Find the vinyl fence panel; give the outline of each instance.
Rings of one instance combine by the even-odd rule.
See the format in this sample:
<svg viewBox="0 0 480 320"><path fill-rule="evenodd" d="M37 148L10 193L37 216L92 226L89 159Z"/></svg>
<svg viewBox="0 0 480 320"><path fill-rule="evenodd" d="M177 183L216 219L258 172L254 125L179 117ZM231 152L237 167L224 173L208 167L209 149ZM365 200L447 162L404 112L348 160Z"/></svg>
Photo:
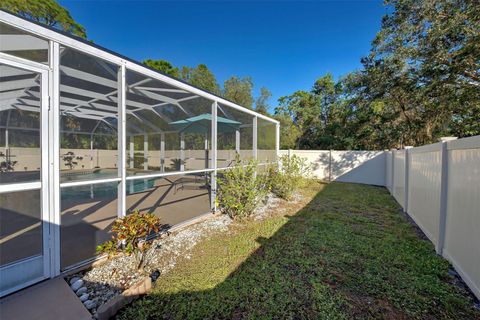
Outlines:
<svg viewBox="0 0 480 320"><path fill-rule="evenodd" d="M448 186L447 209L445 232L445 240L443 254L453 265L475 294L480 298L480 135L469 138L448 142Z"/></svg>
<svg viewBox="0 0 480 320"><path fill-rule="evenodd" d="M440 209L441 183L441 143L411 149L409 159L409 169L408 206L407 210L409 214L430 240L437 245L438 236Z"/></svg>
<svg viewBox="0 0 480 320"><path fill-rule="evenodd" d="M312 175L316 178L328 181L336 181L358 183L378 185L385 186L385 155L383 151L347 151L325 150L281 150L279 155L295 155L306 160L312 171Z"/></svg>
<svg viewBox="0 0 480 320"><path fill-rule="evenodd" d="M279 155L287 155L292 156L294 155L299 157L305 159L306 163L310 166L313 176L321 180L330 180L330 169L329 165L330 161L330 150L281 150Z"/></svg>
<svg viewBox="0 0 480 320"><path fill-rule="evenodd" d="M393 153L393 184L392 188L394 193L392 194L399 204L405 209L405 174L406 174L405 170L406 164L405 160L406 156L406 150L394 150Z"/></svg>
<svg viewBox="0 0 480 320"><path fill-rule="evenodd" d="M385 162L386 160L385 167L385 185L386 187L389 191L391 194L392 190L393 175L392 168L392 159L393 159L392 155L392 151L386 151L385 154Z"/></svg>
<svg viewBox="0 0 480 320"><path fill-rule="evenodd" d="M331 172L332 170L332 180L336 181L367 184L383 186L385 185L385 153L382 151L332 151Z"/></svg>
<svg viewBox="0 0 480 320"><path fill-rule="evenodd" d="M434 244L438 253L448 259L475 295L480 299L480 136L466 138L423 146L405 150L394 150L386 155L386 186L391 185L390 192L398 202Z"/></svg>

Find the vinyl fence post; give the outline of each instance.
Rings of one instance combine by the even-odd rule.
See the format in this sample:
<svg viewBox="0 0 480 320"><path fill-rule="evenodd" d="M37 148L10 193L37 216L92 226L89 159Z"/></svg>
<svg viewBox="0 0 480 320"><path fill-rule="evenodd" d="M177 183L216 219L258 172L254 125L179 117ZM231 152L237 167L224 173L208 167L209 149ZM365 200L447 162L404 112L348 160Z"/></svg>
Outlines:
<svg viewBox="0 0 480 320"><path fill-rule="evenodd" d="M329 182L333 181L332 180L332 149L330 149L329 152Z"/></svg>
<svg viewBox="0 0 480 320"><path fill-rule="evenodd" d="M440 208L439 225L438 238L436 246L436 250L437 254L442 255L444 246L445 238L445 233L447 210L448 188L448 146L446 141L443 141L441 147L441 180L440 203Z"/></svg>
<svg viewBox="0 0 480 320"><path fill-rule="evenodd" d="M391 149L391 162L392 160L391 169L391 183L390 192L393 196L394 184L394 172L395 174L394 167L395 162L394 159L394 149Z"/></svg>
<svg viewBox="0 0 480 320"><path fill-rule="evenodd" d="M392 196L394 196L395 180L395 156L396 150L394 149L393 148L391 152L392 156L392 170L391 187L391 192L390 192Z"/></svg>
<svg viewBox="0 0 480 320"><path fill-rule="evenodd" d="M408 214L409 208L408 209L409 201L409 182L410 160L411 156L410 152L412 148L411 146L406 146L405 149L405 182L404 203L404 212Z"/></svg>

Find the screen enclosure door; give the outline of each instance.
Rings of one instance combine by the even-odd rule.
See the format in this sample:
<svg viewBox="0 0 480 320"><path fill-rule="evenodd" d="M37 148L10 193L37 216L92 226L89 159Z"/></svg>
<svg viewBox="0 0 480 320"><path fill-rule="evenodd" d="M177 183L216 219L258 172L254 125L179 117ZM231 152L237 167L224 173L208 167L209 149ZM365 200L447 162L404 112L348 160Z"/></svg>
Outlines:
<svg viewBox="0 0 480 320"><path fill-rule="evenodd" d="M48 181L48 83L47 71L8 59L0 57L0 297L42 280L50 276L49 242Z"/></svg>

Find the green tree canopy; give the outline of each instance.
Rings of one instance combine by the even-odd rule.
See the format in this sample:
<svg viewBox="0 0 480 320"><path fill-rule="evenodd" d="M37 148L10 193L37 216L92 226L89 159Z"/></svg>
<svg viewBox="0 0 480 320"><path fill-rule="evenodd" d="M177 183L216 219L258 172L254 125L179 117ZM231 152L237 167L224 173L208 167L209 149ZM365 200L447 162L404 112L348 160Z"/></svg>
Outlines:
<svg viewBox="0 0 480 320"><path fill-rule="evenodd" d="M382 20L382 27L372 44L371 54L362 61L364 67L352 87L355 94L353 105L379 125L377 130L368 129L363 133L376 140L369 142L382 147L397 147L407 145L417 145L435 142L440 136L451 135L462 137L480 133L480 6L475 1L463 0L393 0L386 3L393 10ZM367 128L367 123L361 123L363 130Z"/></svg>
<svg viewBox="0 0 480 320"><path fill-rule="evenodd" d="M387 0L388 14L383 18L381 28L373 42L370 54L361 60L363 66L361 70L353 72L336 82L328 75L318 79L310 91L298 91L279 99L280 106L276 110L276 115L289 115L300 132L296 142L299 148L325 148L380 149L412 145L416 146L435 142L442 136L452 135L462 137L480 134L480 6L477 1L465 0ZM291 139L282 135L282 139Z"/></svg>
<svg viewBox="0 0 480 320"><path fill-rule="evenodd" d="M147 66L151 68L155 69L163 73L164 74L177 78L179 78L179 70L178 68L173 66L170 62L161 59L157 60L149 59L145 59L142 63Z"/></svg>
<svg viewBox="0 0 480 320"><path fill-rule="evenodd" d="M266 87L261 87L260 92L260 96L256 99L255 104L255 111L256 111L261 114L265 115L269 115L269 114L268 110L270 106L268 100L271 98L272 94Z"/></svg>
<svg viewBox="0 0 480 320"><path fill-rule="evenodd" d="M215 94L220 95L221 91L218 83L215 76L208 68L205 64L200 64L196 67L187 67L185 66L181 69L180 74L181 79L193 85L210 92Z"/></svg>
<svg viewBox="0 0 480 320"><path fill-rule="evenodd" d="M350 111L343 96L343 91L342 82L335 82L331 74L327 74L316 81L310 91L298 91L289 96L284 96L279 99L279 105L275 110L276 115L281 119L288 115L293 120L291 125L287 121L283 120L285 124L290 126L294 125L294 132L300 131L300 134L296 133L297 140L295 144L298 148L317 149L326 149L335 148L340 149L352 147L350 139L348 135L350 131L348 127L349 123L348 119L350 115ZM285 133L288 137L281 137L283 139L291 140L292 136L288 129Z"/></svg>
<svg viewBox="0 0 480 320"><path fill-rule="evenodd" d="M232 76L232 77L225 81L224 84L223 96L227 99L249 109L252 109L253 101L253 97L252 93L253 87L253 81L251 77L240 78L236 76Z"/></svg>
<svg viewBox="0 0 480 320"><path fill-rule="evenodd" d="M68 11L54 0L2 0L0 3L1 8L26 18L46 25L52 27L60 28L59 29L77 36L85 38L87 37L85 28L78 23L73 19Z"/></svg>

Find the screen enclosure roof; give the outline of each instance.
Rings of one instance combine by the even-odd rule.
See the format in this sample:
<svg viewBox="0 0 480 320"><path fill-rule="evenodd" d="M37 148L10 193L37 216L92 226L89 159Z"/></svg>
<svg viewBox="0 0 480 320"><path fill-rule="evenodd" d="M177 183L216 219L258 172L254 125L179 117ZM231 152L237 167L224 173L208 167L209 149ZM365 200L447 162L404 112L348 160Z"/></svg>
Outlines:
<svg viewBox="0 0 480 320"><path fill-rule="evenodd" d="M0 41L7 44L1 51L7 53L28 44L28 49L46 53L39 62L52 65L61 59L60 74L63 80L59 88L61 92L60 103L62 115L85 119L86 123L93 123L84 129L84 133L94 133L100 127L117 127L119 90L127 93L125 112L127 116L136 118L140 122L148 123L149 119L143 116L146 110L153 112L163 118L168 125L168 129L150 124L150 132L180 131L200 133L209 130L207 124L213 117L209 114L193 115L182 105L191 103L200 98L216 101L219 108L230 107L259 118L278 124L278 121L236 104L221 97L191 85L181 80L170 77L133 60L85 40L39 24L0 10L0 19L1 37L11 37L6 41ZM11 73L8 67L2 66L1 74L2 80L2 91L8 90L8 98L15 103L1 103L0 110L7 108L19 112L38 112L39 79L18 71ZM234 119L229 119L218 116L217 121L218 132L226 132L235 131L242 124ZM163 106L176 107L185 115L179 120L173 121L161 112ZM127 81L123 81L124 88L120 87L120 77L126 78L126 72L133 72L149 78L131 85ZM85 56L76 55L69 47L105 61L94 59L84 62L85 66L96 64L92 70L83 67L81 61ZM152 88L147 85L153 81L163 84ZM130 134L141 134L142 130L132 131ZM228 115L228 111L221 113Z"/></svg>

